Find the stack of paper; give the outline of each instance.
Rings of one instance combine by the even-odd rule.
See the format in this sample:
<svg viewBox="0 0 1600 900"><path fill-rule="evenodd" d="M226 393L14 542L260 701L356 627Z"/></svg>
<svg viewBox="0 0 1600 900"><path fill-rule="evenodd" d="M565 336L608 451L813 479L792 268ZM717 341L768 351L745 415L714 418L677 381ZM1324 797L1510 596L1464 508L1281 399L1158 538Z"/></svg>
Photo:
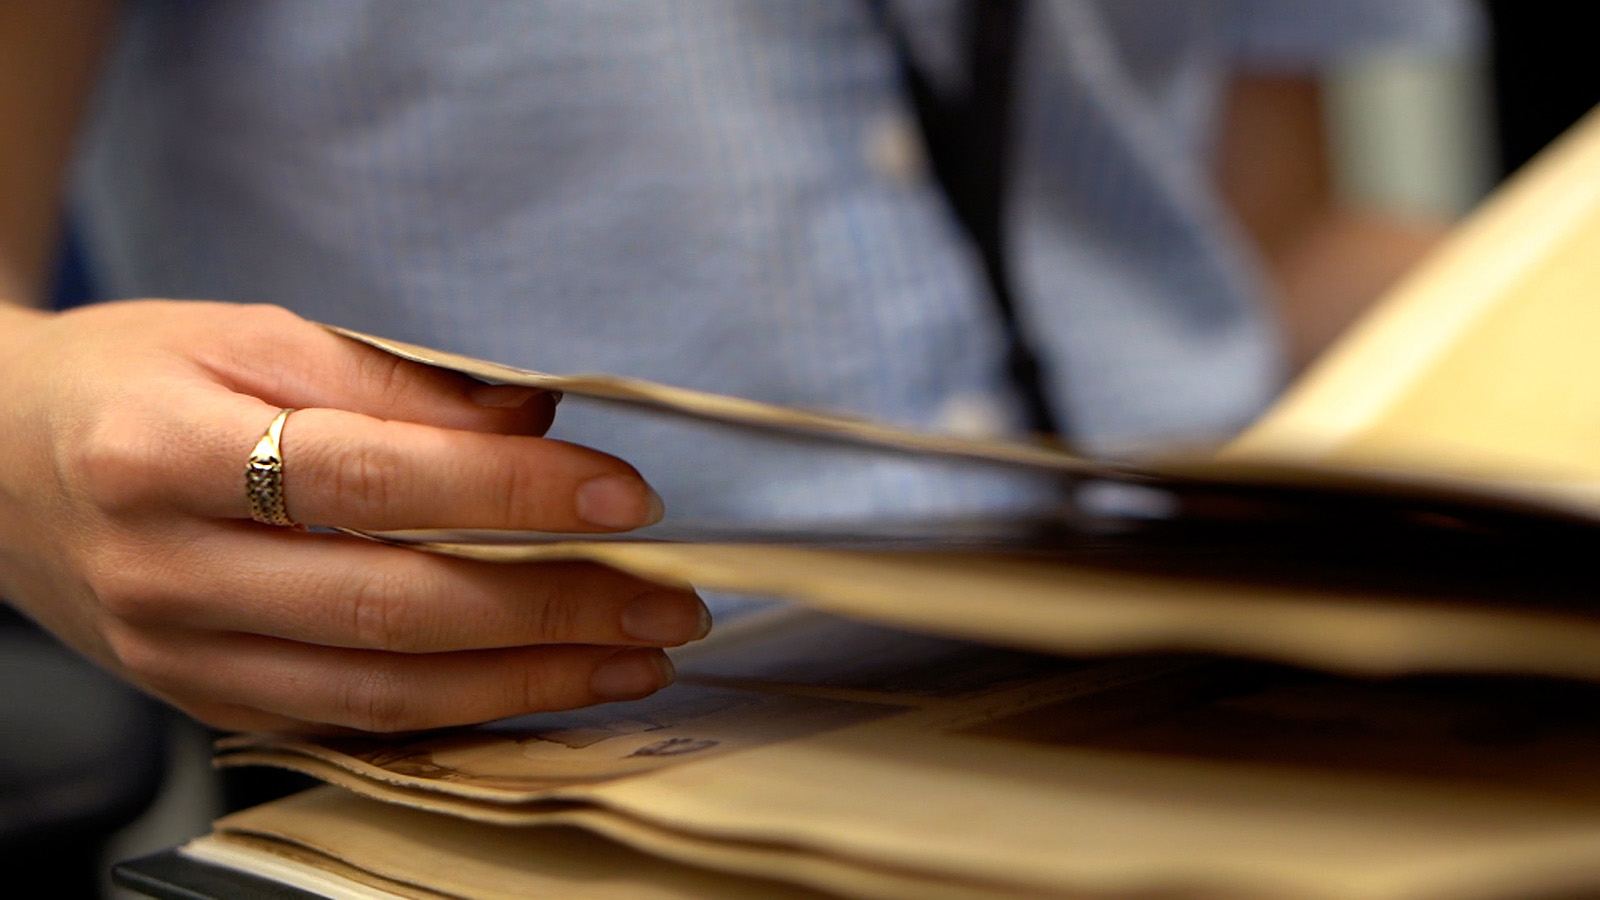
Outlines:
<svg viewBox="0 0 1600 900"><path fill-rule="evenodd" d="M682 528L617 539L453 532L366 535L427 551L498 561L586 559L660 581L783 597L793 604L721 624L714 637L677 655L680 683L647 700L400 739L232 738L220 747L220 764L292 767L338 785L227 817L187 854L335 896L988 898L993 897L1493 898L1600 893L1600 582L1590 561L1600 530L1600 368L1591 349L1600 333L1600 119L1592 118L1492 201L1259 424L1218 455L1104 463L1056 447L917 435L869 423L602 376L547 376L355 334L392 352L473 375L748 427L1159 493L1173 514L1168 518L874 523L769 533Z"/></svg>
<svg viewBox="0 0 1600 900"><path fill-rule="evenodd" d="M314 794L224 818L214 843L263 838L327 857L385 879L465 897L514 896L551 878L550 862L538 856L554 825L586 828L648 854L694 868L791 882L849 896L891 898L1039 896L1500 897L1594 885L1600 874L1600 692L1586 685L1431 678L1374 683L1237 660L1149 656L1087 662L928 638L795 609L739 620L681 659L681 683L647 700L403 740L292 740L243 736L223 744L222 764L273 764L308 772L381 804L338 793ZM397 815L390 804L439 814Z"/></svg>

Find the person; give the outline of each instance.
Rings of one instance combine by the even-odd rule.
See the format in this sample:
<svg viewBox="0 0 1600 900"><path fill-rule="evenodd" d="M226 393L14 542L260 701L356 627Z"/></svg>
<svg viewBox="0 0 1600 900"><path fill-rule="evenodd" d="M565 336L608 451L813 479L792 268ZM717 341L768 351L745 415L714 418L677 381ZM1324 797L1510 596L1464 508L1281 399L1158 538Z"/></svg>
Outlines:
<svg viewBox="0 0 1600 900"><path fill-rule="evenodd" d="M786 449L600 411L573 410L550 438L556 397L467 381L356 346L313 323L326 322L548 371L605 370L784 403L842 409L928 429L1025 430L1031 393L1079 445L1095 452L1216 436L1249 421L1287 372L1280 325L1302 358L1427 243L1429 232L1339 209L1327 184L1314 74L1332 59L1386 42L1449 48L1470 40L1473 17L1457 4L1262 0L1066 0L1020 7L1005 154L1004 252L1013 318L1042 363L1031 385L1013 380L1006 323L980 259L919 143L907 66L933 95L960 96L977 78L960 35L971 4L682 0L597 4L136 0L0 5L0 108L9 123L0 171L0 321L0 595L102 666L210 725L230 730L393 731L452 725L644 695L671 680L665 649L705 635L710 618L696 595L583 565L497 566L428 556L283 523L361 528L466 527L612 533L674 515L739 519L1032 508L1051 499L1009 479ZM59 313L26 308L43 295L62 185L70 181L74 212L104 287L122 300ZM280 442L264 463L272 493L246 489L245 461L271 425Z"/></svg>

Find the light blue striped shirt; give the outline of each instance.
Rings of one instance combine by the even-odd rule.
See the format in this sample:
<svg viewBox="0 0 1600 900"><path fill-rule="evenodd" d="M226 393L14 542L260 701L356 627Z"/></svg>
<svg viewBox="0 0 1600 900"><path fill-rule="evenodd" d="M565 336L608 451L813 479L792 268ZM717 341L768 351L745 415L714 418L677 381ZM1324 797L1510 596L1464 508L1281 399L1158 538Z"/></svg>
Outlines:
<svg viewBox="0 0 1600 900"><path fill-rule="evenodd" d="M1019 404L1004 374L1002 333L974 254L919 156L893 47L865 0L614 0L610 2L415 2L411 0L144 0L134 3L79 165L77 203L96 270L113 294L279 302L311 318L543 370L615 372L790 404L841 410L925 428L1017 428ZM1239 67L1313 68L1338 55L1395 41L1452 47L1470 35L1473 20L1454 4L1376 0L1035 2L1024 25L1008 229L1019 306L1074 436L1100 449L1135 441L1211 437L1247 422L1278 388L1282 373L1256 260L1210 186L1210 153L1220 90ZM861 513L942 511L1050 501L1050 491L998 476L948 473L899 461L762 445L740 436L568 404L554 433L629 458L659 487L677 517L809 518ZM899 3L914 54L936 84L959 86L963 77L954 3Z"/></svg>

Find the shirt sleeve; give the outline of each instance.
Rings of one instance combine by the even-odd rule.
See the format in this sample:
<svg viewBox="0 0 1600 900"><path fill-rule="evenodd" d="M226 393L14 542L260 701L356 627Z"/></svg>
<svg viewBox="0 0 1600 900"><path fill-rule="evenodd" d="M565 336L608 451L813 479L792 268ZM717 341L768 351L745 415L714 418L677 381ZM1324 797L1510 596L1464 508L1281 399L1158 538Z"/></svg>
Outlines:
<svg viewBox="0 0 1600 900"><path fill-rule="evenodd" d="M1487 24L1480 5L1469 0L1225 0L1228 44L1234 62L1241 68L1270 71L1312 71L1365 54L1401 50L1412 54L1451 55L1479 52L1485 43Z"/></svg>

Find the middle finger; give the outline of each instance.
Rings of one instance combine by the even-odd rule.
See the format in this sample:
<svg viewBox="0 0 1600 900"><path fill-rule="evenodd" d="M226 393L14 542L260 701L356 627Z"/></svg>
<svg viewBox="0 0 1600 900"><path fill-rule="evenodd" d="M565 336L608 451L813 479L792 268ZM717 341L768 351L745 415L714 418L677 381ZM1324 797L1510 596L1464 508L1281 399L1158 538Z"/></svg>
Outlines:
<svg viewBox="0 0 1600 900"><path fill-rule="evenodd" d="M468 561L387 546L348 536L262 529L251 525L210 523L199 539L174 543L174 558L161 569L167 574L154 588L164 596L139 606L160 625L181 623L184 627L250 633L327 646L421 653L567 643L606 645L674 646L705 636L711 625L706 605L691 591L663 586L596 565L581 563L506 565Z"/></svg>

